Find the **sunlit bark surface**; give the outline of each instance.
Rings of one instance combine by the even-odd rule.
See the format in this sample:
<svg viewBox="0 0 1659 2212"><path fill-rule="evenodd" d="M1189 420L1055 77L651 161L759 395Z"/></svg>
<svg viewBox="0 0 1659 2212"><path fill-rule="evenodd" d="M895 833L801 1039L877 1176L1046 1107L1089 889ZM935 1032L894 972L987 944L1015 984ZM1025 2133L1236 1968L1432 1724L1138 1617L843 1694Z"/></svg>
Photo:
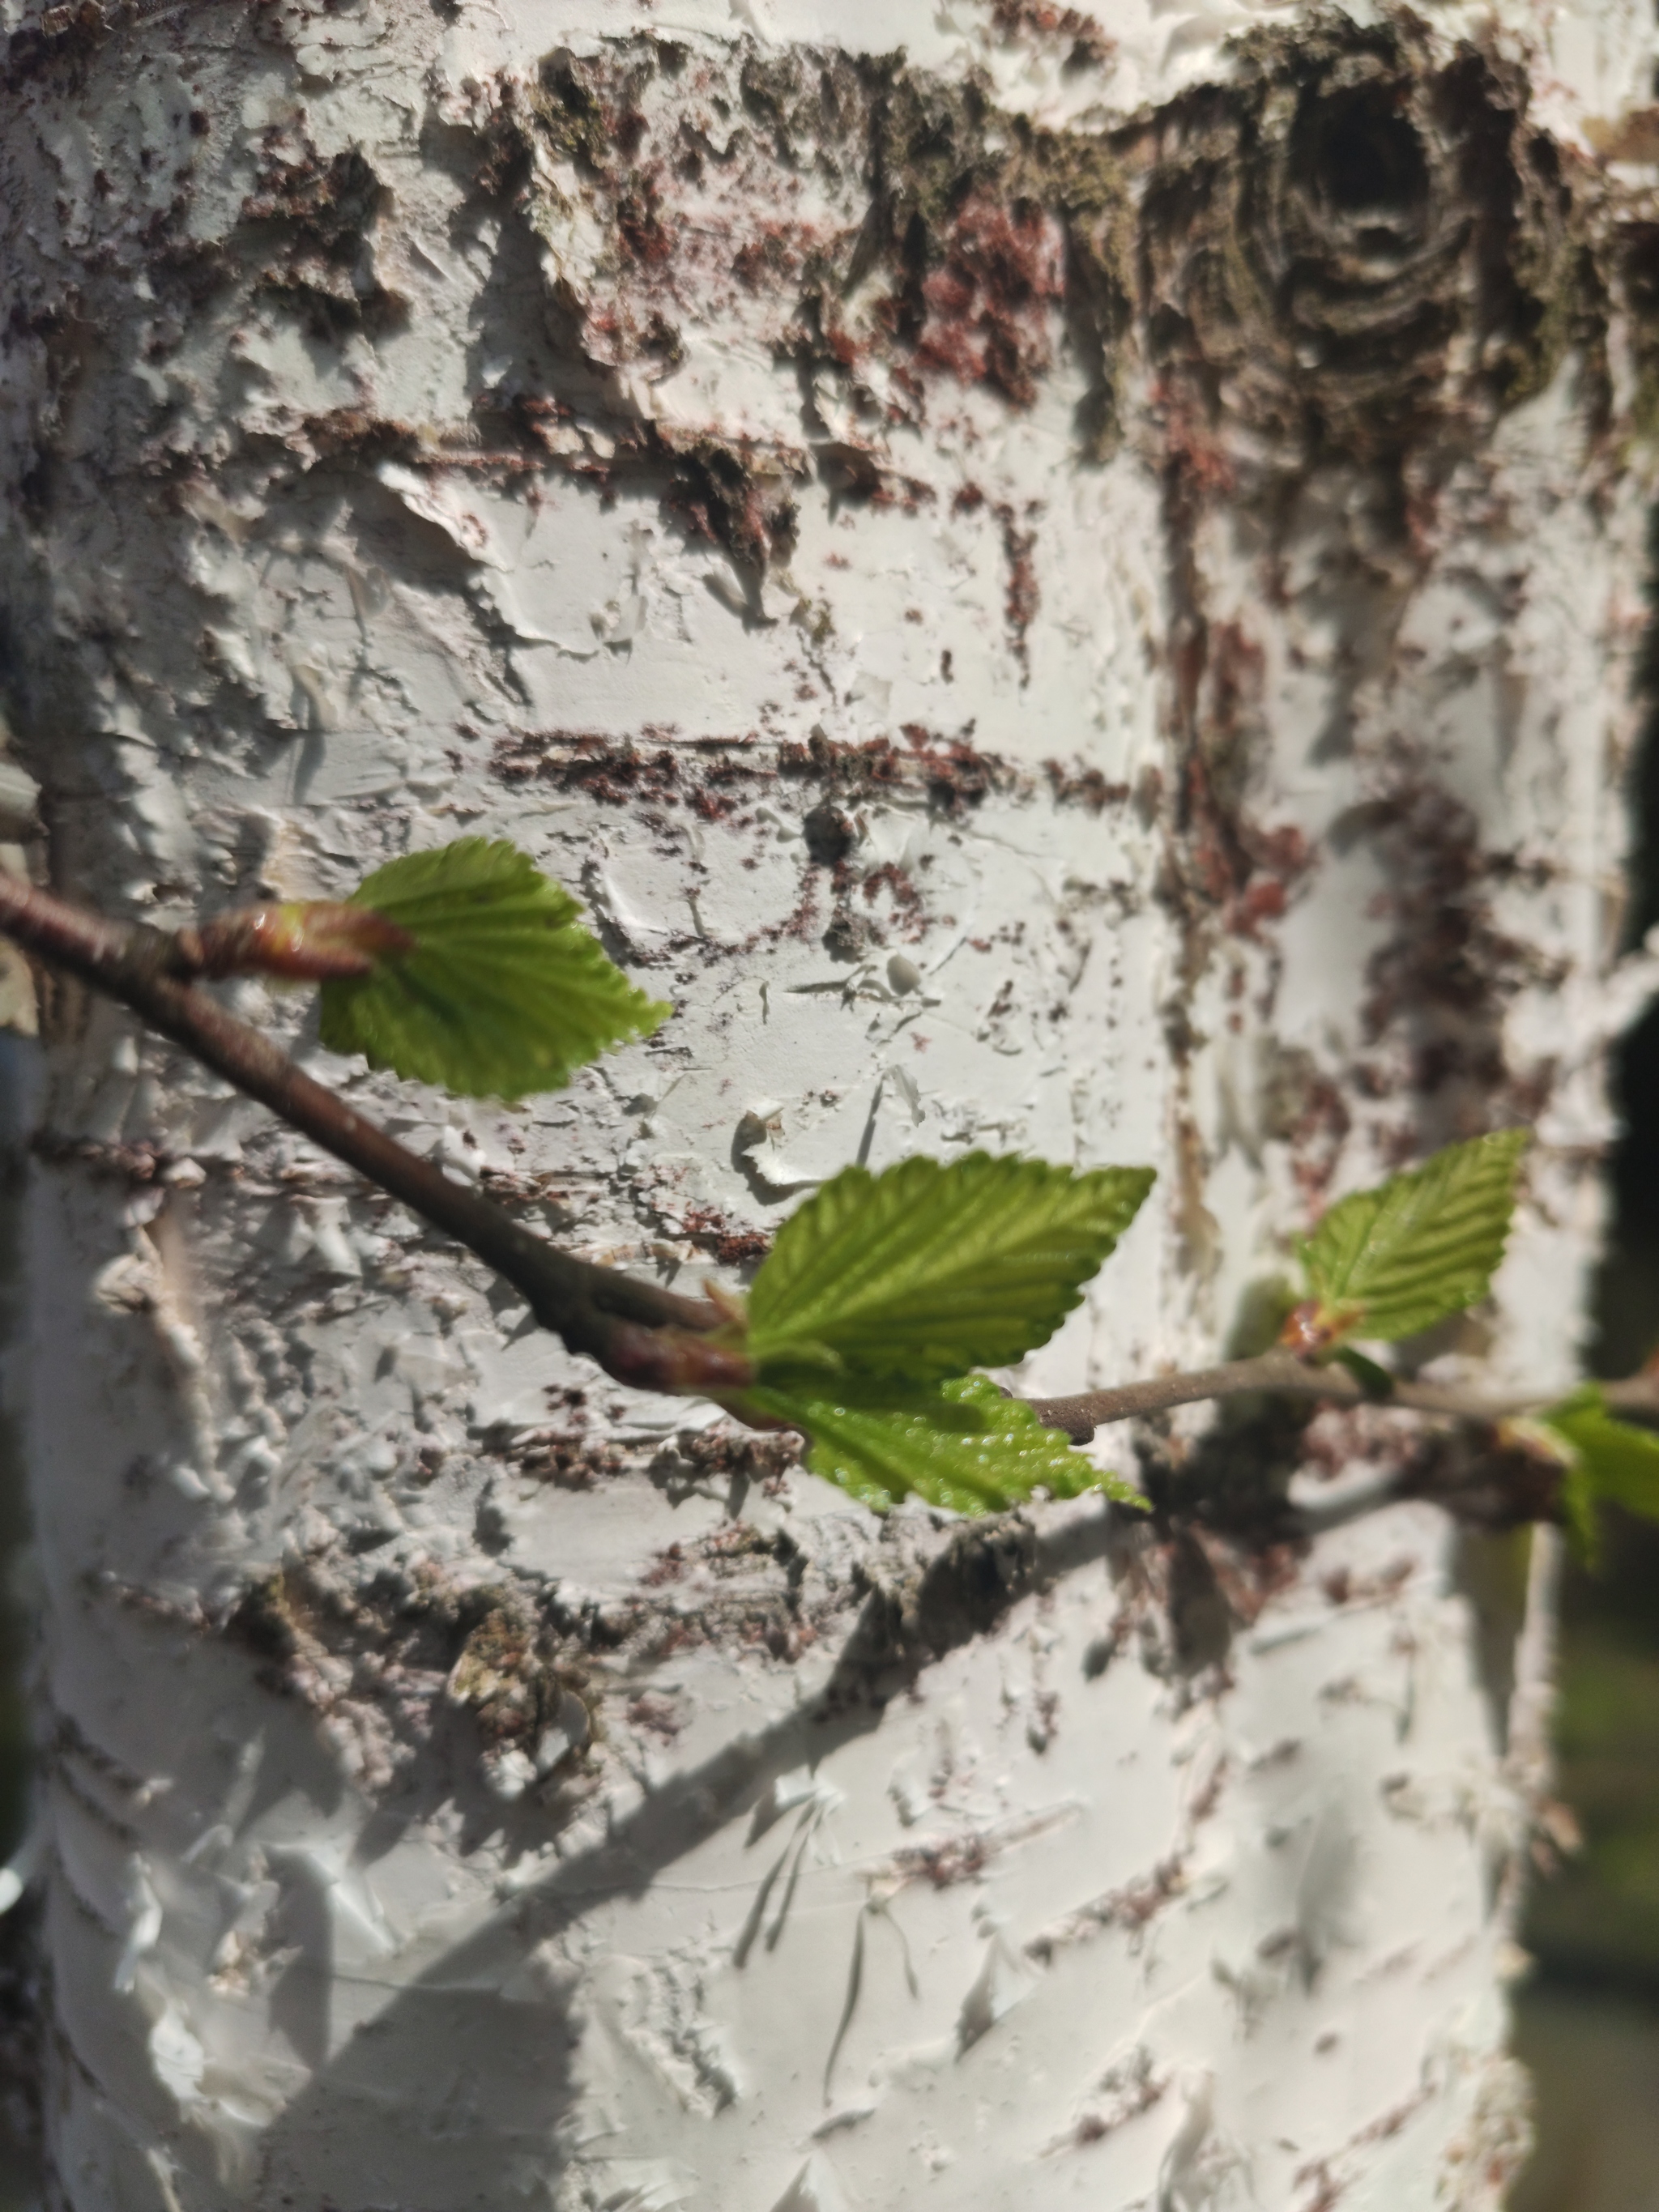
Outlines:
<svg viewBox="0 0 1659 2212"><path fill-rule="evenodd" d="M234 1002L416 1144L595 1257L738 1284L787 1210L842 1163L985 1147L1159 1167L1156 1193L1089 1300L1023 1378L1054 1391L1218 1356L1321 1204L1447 1139L1521 1121L1539 1133L1494 1309L1421 1356L1540 1387L1573 1376L1598 1228L1604 1043L1618 1015L1622 750L1644 570L1640 496L1659 295L1650 21L1634 4L1376 17L1004 0L580 0L34 9L9 0L0 116L0 672L16 755L44 787L33 860L61 890L162 922L267 893L338 895L386 855L474 831L511 837L585 896L612 951L678 1011L659 1036L518 1110L395 1087L321 1053L304 1002L243 985ZM1301 1538L1285 1500L1328 1499L1413 1450L1401 1416L1180 1417L1098 1444L1161 1501L1151 1525L1085 1503L975 1530L907 1510L882 1524L704 1407L629 1395L532 1329L480 1271L110 1012L48 994L22 1375L39 1525L49 2133L62 2206L794 2212L1490 2207L1525 2148L1525 2084L1504 2052L1513 1906L1534 1835L1548 1604L1541 1557L1517 1676L1525 1554L1411 1503Z"/></svg>

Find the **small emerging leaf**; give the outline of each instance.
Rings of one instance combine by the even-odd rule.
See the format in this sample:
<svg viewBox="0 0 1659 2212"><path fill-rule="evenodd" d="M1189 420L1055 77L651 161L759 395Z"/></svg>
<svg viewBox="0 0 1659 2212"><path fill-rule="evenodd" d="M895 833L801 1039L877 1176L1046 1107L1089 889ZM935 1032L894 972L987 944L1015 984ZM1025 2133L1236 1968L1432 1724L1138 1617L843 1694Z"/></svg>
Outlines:
<svg viewBox="0 0 1659 2212"><path fill-rule="evenodd" d="M809 1382L796 1390L763 1387L747 1393L735 1409L763 1413L807 1436L806 1467L878 1513L912 1493L930 1504L970 1516L1004 1510L1030 1499L1039 1486L1055 1498L1101 1491L1121 1502L1145 1508L1146 1500L1121 1479L1101 1471L1061 1435L1042 1426L1028 1404L1002 1395L986 1377L967 1376L928 1387L872 1383L818 1395Z"/></svg>
<svg viewBox="0 0 1659 2212"><path fill-rule="evenodd" d="M1641 1516L1659 1521L1659 1434L1620 1420L1609 1412L1600 1389L1587 1384L1540 1417L1546 1427L1562 1438L1571 1449L1591 1498L1611 1501Z"/></svg>
<svg viewBox="0 0 1659 2212"><path fill-rule="evenodd" d="M1377 1402L1386 1402L1393 1398L1396 1380L1392 1374L1350 1346L1343 1345L1334 1354L1335 1363L1344 1367L1361 1386L1369 1399Z"/></svg>
<svg viewBox="0 0 1659 2212"><path fill-rule="evenodd" d="M1225 1350L1228 1358L1250 1358L1267 1351L1281 1340L1281 1333L1298 1303L1297 1292L1283 1275L1275 1274L1252 1279L1242 1293Z"/></svg>
<svg viewBox="0 0 1659 2212"><path fill-rule="evenodd" d="M1051 1335L1134 1216L1154 1178L1152 1170L1115 1168L1079 1173L1042 1162L975 1152L949 1164L918 1156L876 1176L857 1165L841 1171L785 1223L750 1292L748 1350L765 1382L788 1376L793 1388L806 1368L830 1376L900 1374L915 1382L1017 1360Z"/></svg>
<svg viewBox="0 0 1659 2212"><path fill-rule="evenodd" d="M331 1051L364 1054L370 1065L468 1095L511 1097L563 1086L575 1070L617 1042L653 1031L672 1010L635 988L580 922L578 902L510 844L470 836L436 850L405 855L374 872L349 902L381 915L412 940L411 950L380 961L368 976L325 981L321 993L321 1041Z"/></svg>
<svg viewBox="0 0 1659 2212"><path fill-rule="evenodd" d="M1329 1344L1350 1337L1389 1341L1413 1335L1478 1303L1486 1295L1509 1232L1518 1160L1528 1139L1525 1131L1510 1130L1448 1147L1425 1164L1372 1190L1354 1194L1333 1205L1301 1250L1316 1308L1312 1323Z"/></svg>
<svg viewBox="0 0 1659 2212"><path fill-rule="evenodd" d="M1563 1469L1560 1494L1562 1516L1572 1547L1583 1565L1593 1571L1600 1567L1601 1558L1601 1522L1593 1483L1582 1461L1576 1458Z"/></svg>
<svg viewBox="0 0 1659 2212"><path fill-rule="evenodd" d="M1495 1438L1501 1449L1552 1468L1555 1472L1561 1517L1577 1554L1586 1565L1594 1566L1600 1553L1600 1529L1594 1492L1580 1454L1565 1436L1552 1425L1553 1415L1520 1414L1504 1418L1496 1424Z"/></svg>

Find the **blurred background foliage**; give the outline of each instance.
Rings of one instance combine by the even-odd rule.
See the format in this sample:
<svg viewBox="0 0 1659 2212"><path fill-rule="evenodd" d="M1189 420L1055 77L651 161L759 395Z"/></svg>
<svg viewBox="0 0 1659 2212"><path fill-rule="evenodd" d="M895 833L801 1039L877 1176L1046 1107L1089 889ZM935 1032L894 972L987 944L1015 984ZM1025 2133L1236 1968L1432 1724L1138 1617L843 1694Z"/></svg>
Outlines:
<svg viewBox="0 0 1659 2212"><path fill-rule="evenodd" d="M1581 1826L1583 1848L1533 1887L1522 1940L1536 1965L1518 2000L1516 2044L1537 2084L1538 2151L1512 2198L1512 2212L1655 2212L1659 2206L1659 1528L1607 1510L1600 1571L1570 1567L1564 1590L1559 1695L1556 1717L1557 1791ZM1631 1033L1616 1060L1613 1085L1626 1129L1612 1163L1613 1234L1598 1287L1595 1370L1607 1377L1633 1371L1659 1345L1659 1006ZM1634 799L1638 842L1628 942L1635 945L1659 922L1659 714L1641 750ZM1647 696L1659 702L1659 623L1650 630Z"/></svg>

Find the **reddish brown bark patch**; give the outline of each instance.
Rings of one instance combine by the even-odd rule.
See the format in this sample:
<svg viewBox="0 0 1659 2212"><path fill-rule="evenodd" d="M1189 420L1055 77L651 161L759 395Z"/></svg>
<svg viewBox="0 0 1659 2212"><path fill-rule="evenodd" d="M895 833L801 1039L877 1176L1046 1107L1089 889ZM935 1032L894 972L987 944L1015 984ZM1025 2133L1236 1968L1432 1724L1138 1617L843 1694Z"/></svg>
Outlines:
<svg viewBox="0 0 1659 2212"><path fill-rule="evenodd" d="M1033 403L1038 380L1053 361L1052 319L1065 294L1065 240L1059 223L1035 201L1006 204L976 195L962 204L945 236L943 263L921 280L924 319L914 347L914 358L923 370L950 375L964 385L985 384L1022 409Z"/></svg>

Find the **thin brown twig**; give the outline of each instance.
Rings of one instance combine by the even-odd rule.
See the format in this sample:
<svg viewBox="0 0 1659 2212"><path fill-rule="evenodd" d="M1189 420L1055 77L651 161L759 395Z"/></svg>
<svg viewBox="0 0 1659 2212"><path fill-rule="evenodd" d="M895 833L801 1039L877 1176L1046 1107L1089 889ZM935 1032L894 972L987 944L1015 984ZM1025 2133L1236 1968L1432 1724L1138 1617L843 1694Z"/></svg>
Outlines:
<svg viewBox="0 0 1659 2212"><path fill-rule="evenodd" d="M1079 1443L1087 1441L1097 1428L1193 1402L1267 1392L1320 1400L1340 1406L1379 1403L1487 1425L1534 1413L1559 1401L1563 1393L1491 1396L1448 1386L1395 1378L1385 1396L1369 1389L1340 1364L1313 1364L1286 1351L1277 1350L1206 1369L1151 1378L1103 1390L1030 1401L1040 1419ZM1630 1418L1659 1422L1659 1377L1640 1375L1599 1386L1610 1409Z"/></svg>
<svg viewBox="0 0 1659 2212"><path fill-rule="evenodd" d="M156 1030L474 1254L525 1296L538 1322L631 1386L678 1394L727 1396L752 1382L747 1360L712 1337L730 1318L714 1303L684 1298L650 1281L577 1259L527 1230L482 1194L451 1179L301 1070L287 1054L181 975L200 969L189 944L141 925L119 926L0 871L0 929L30 951L131 1007ZM1044 1424L1084 1443L1100 1427L1199 1401L1271 1392L1350 1406L1377 1402L1487 1426L1547 1407L1551 1396L1492 1396L1399 1378L1382 1400L1341 1364L1316 1364L1280 1348L1257 1357L1063 1397L1027 1401ZM1659 1376L1642 1375L1601 1387L1612 1411L1659 1424Z"/></svg>
<svg viewBox="0 0 1659 2212"><path fill-rule="evenodd" d="M619 1379L635 1387L695 1395L738 1389L750 1379L747 1362L708 1337L728 1318L710 1303L685 1299L653 1283L577 1259L531 1232L481 1193L454 1181L308 1075L262 1034L234 1018L206 993L172 975L173 940L143 926L125 927L75 907L9 874L0 873L0 928L26 948L131 1007L157 1031L467 1249L523 1294L539 1323Z"/></svg>

